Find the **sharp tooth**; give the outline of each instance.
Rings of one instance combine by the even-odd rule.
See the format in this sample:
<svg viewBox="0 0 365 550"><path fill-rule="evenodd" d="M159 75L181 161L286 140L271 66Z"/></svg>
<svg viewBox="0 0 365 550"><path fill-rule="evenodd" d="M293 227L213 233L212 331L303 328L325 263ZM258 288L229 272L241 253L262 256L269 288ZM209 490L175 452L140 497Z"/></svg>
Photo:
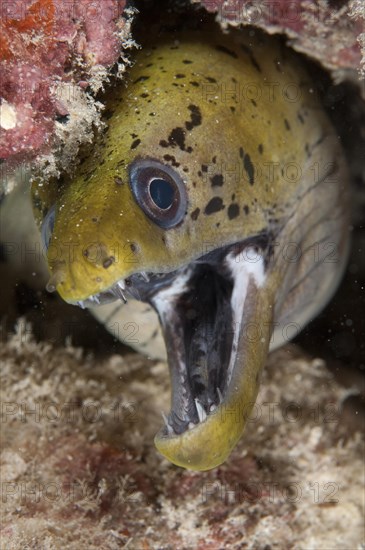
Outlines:
<svg viewBox="0 0 365 550"><path fill-rule="evenodd" d="M219 400L220 405L223 401L223 396L219 387L217 387L217 391L219 399Z"/></svg>
<svg viewBox="0 0 365 550"><path fill-rule="evenodd" d="M141 270L140 274L144 280L144 281L148 282L150 281L149 277L146 272L142 271Z"/></svg>
<svg viewBox="0 0 365 550"><path fill-rule="evenodd" d="M123 290L125 290L125 285L123 288L119 281L113 288L113 291L115 295L124 301L124 303L127 303L127 300Z"/></svg>
<svg viewBox="0 0 365 550"><path fill-rule="evenodd" d="M212 412L216 410L217 408L218 407L214 404L211 404L209 411Z"/></svg>
<svg viewBox="0 0 365 550"><path fill-rule="evenodd" d="M99 297L95 295L96 296L92 296L91 299L91 300L95 302L99 305L100 303Z"/></svg>
<svg viewBox="0 0 365 550"><path fill-rule="evenodd" d="M189 430L193 429L193 428L197 425L192 422L189 422L188 427Z"/></svg>
<svg viewBox="0 0 365 550"><path fill-rule="evenodd" d="M163 419L168 432L168 435L172 435L174 432L173 428L172 427L169 423L167 418L165 414L161 410L161 414Z"/></svg>
<svg viewBox="0 0 365 550"><path fill-rule="evenodd" d="M117 285L121 290L125 290L126 288L126 287L125 283L123 279L119 280L121 281L118 281Z"/></svg>
<svg viewBox="0 0 365 550"><path fill-rule="evenodd" d="M83 301L78 301L77 304L80 308L85 309L85 306Z"/></svg>
<svg viewBox="0 0 365 550"><path fill-rule="evenodd" d="M196 400L195 398L195 403L199 419L200 422L202 422L206 419L207 415L203 407L197 398Z"/></svg>

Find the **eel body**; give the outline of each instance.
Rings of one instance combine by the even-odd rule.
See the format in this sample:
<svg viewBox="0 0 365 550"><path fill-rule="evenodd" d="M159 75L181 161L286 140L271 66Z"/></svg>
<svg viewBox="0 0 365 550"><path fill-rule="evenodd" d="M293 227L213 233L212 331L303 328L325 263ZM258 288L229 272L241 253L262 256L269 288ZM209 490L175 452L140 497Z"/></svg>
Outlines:
<svg viewBox="0 0 365 550"><path fill-rule="evenodd" d="M48 289L56 289L65 301L85 307L113 303L112 307L131 299L125 310L138 301L157 312L165 342L172 386L171 409L154 441L159 451L175 464L195 470L211 469L225 461L240 437L256 398L261 371L270 348L277 347L294 335L323 308L335 290L346 262L348 243L348 199L346 166L336 133L322 107L313 84L298 58L279 41L249 28L224 35L216 28L210 31L167 34L139 52L125 84L115 89L106 107L107 126L92 155L82 162L72 180L61 179L55 186L35 184L33 190L36 215L40 224L51 276Z"/></svg>

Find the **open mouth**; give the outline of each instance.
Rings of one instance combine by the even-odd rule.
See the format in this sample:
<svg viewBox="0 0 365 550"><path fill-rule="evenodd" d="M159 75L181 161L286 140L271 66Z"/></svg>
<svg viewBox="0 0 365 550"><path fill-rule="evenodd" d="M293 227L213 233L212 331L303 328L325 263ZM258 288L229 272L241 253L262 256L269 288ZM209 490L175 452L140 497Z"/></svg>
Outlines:
<svg viewBox="0 0 365 550"><path fill-rule="evenodd" d="M264 284L269 252L269 240L266 234L253 238L217 249L172 272L166 273L136 273L124 280L119 281L107 290L78 303L82 307L89 307L120 299L126 301L129 295L152 305L158 313L163 330L167 353L172 387L171 409L168 415L164 415L163 437L175 437L193 429L207 420L224 401L230 387L231 381L238 363L237 359L238 339L245 323L249 321L250 314L247 302L252 284L256 289Z"/></svg>

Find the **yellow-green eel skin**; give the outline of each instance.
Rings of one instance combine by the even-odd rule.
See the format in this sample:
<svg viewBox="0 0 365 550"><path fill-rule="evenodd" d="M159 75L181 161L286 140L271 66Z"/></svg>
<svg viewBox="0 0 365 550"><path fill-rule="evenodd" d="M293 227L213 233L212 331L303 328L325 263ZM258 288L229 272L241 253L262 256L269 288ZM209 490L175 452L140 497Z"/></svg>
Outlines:
<svg viewBox="0 0 365 550"><path fill-rule="evenodd" d="M154 440L158 450L174 464L194 470L212 469L225 461L241 436L258 392L260 374L269 350L287 340L288 326L300 329L324 307L337 287L346 261L348 246L348 178L346 165L337 135L321 105L315 86L300 59L278 40L248 28L224 34L216 27L207 31L183 31L159 37L139 51L125 81L116 87L107 102L105 116L107 125L92 154L81 162L73 178L64 177L56 184L48 185L37 182L33 190L36 217L41 225L50 207L55 206L55 221L47 254L51 278L49 286L55 288L63 299L73 304L88 299L139 272L164 273L179 269L210 251L261 236L267 236L266 250L260 250L260 237L250 252L265 260L260 273L247 260L246 283L242 285L243 314L236 328L234 371L222 402L202 421L180 434L169 434L163 428ZM182 180L186 196L186 208L179 223L171 228L163 228L146 214L133 195L130 183L130 166L143 159L167 166ZM175 371L171 361L177 355L162 313L170 372ZM236 262L239 267L244 246L237 253ZM171 294L167 307L173 307L174 298ZM239 287L234 299L240 301Z"/></svg>

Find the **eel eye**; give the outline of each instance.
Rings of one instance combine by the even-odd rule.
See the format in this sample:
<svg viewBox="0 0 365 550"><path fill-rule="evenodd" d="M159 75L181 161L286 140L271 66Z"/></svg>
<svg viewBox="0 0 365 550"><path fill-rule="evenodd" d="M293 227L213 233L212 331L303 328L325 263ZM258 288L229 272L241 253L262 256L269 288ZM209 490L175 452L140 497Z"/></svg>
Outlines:
<svg viewBox="0 0 365 550"><path fill-rule="evenodd" d="M165 210L169 209L173 205L175 193L175 189L171 182L165 179L159 178L155 178L150 181L149 188L149 194L151 199L158 208Z"/></svg>
<svg viewBox="0 0 365 550"><path fill-rule="evenodd" d="M54 228L55 218L55 206L52 206L46 215L43 221L41 228L41 238L43 246L47 251L49 246L49 245Z"/></svg>
<svg viewBox="0 0 365 550"><path fill-rule="evenodd" d="M153 159L137 159L130 165L129 172L130 184L133 195L137 203L146 215L159 226L165 229L173 228L180 223L185 215L187 206L187 195L184 183L179 174L169 166Z"/></svg>

